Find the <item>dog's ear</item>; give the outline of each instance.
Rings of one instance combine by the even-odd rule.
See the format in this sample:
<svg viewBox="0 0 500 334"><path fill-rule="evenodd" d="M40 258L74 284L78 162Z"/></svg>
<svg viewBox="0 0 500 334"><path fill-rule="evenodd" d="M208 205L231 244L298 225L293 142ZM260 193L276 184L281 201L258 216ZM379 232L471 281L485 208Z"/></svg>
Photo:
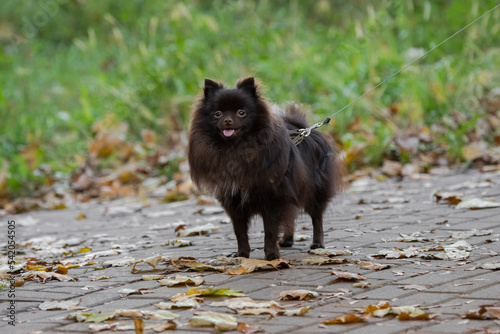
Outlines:
<svg viewBox="0 0 500 334"><path fill-rule="evenodd" d="M208 97L218 90L223 88L223 85L212 80L206 78L204 82L204 95L206 99Z"/></svg>
<svg viewBox="0 0 500 334"><path fill-rule="evenodd" d="M254 77L248 77L238 81L236 87L239 89L244 90L248 92L253 96L257 97L259 94L257 85L256 85Z"/></svg>

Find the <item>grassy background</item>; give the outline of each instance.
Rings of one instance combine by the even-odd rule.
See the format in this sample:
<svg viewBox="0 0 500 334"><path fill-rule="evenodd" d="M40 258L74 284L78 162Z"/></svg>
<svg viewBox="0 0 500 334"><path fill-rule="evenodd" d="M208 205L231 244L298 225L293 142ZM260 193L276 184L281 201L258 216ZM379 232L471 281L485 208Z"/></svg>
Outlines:
<svg viewBox="0 0 500 334"><path fill-rule="evenodd" d="M314 113L310 118L311 122L320 120L342 107L400 68L416 54L432 47L495 5L496 0L436 1L360 0L356 1L296 0L229 1L55 0L40 1L22 0L5 0L0 2L0 170L6 175L7 189L12 196L27 195L40 183L36 170L44 164L64 173L76 168L94 135L93 123L108 118L128 124L127 140L140 140L142 130L149 129L157 134L156 140L161 146L171 129L188 126L189 110L206 76L232 84L239 78L249 75L259 77L265 86L265 95L277 103L293 100L310 105ZM492 13L371 94L337 116L334 123L335 136L346 151L358 146L363 148L350 163L351 170L367 164L380 164L384 157L390 156L405 162L413 159L394 147L393 137L404 129L430 127L457 110L466 116L462 123L442 133L431 145L444 148L443 153L456 162L463 159L461 149L467 140L465 135L476 127L477 120L486 117L480 101L492 89L500 86L500 8Z"/></svg>

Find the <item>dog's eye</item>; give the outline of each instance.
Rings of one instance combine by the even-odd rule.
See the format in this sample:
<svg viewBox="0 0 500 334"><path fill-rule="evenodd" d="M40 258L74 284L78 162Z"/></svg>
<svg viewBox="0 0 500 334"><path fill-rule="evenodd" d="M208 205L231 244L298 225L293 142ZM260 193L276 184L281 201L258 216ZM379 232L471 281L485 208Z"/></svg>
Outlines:
<svg viewBox="0 0 500 334"><path fill-rule="evenodd" d="M237 111L237 115L241 117L242 117L246 116L246 112L245 111L240 109L240 110Z"/></svg>
<svg viewBox="0 0 500 334"><path fill-rule="evenodd" d="M214 117L216 118L220 118L222 116L222 112L221 111L217 111L214 113Z"/></svg>

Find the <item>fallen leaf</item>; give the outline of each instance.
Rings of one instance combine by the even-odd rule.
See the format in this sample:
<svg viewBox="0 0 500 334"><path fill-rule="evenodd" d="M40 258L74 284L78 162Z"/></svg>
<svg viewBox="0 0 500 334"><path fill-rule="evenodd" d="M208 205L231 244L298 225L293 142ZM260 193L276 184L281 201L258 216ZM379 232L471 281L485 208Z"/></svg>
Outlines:
<svg viewBox="0 0 500 334"><path fill-rule="evenodd" d="M86 219L87 217L85 213L79 213L76 218L77 220Z"/></svg>
<svg viewBox="0 0 500 334"><path fill-rule="evenodd" d="M238 323L235 317L228 314L209 311L204 312L200 312L196 313L189 321L189 327L213 327L217 330L224 331L228 331L232 330L237 329Z"/></svg>
<svg viewBox="0 0 500 334"><path fill-rule="evenodd" d="M191 246L193 244L192 241L179 239L174 239L176 240L168 240L165 244L166 246L183 247Z"/></svg>
<svg viewBox="0 0 500 334"><path fill-rule="evenodd" d="M227 273L233 275L239 275L246 274L265 267L270 267L275 269L282 268L290 268L290 262L286 260L276 259L271 261L252 259L247 259L245 258L237 268L228 270Z"/></svg>
<svg viewBox="0 0 500 334"><path fill-rule="evenodd" d="M500 319L500 307L485 307L486 313L492 317L498 319Z"/></svg>
<svg viewBox="0 0 500 334"><path fill-rule="evenodd" d="M218 206L210 206L201 209L195 212L194 213L194 214L209 215L219 214L224 213L224 209L222 207Z"/></svg>
<svg viewBox="0 0 500 334"><path fill-rule="evenodd" d="M165 285L170 287L183 284L185 285L189 284L193 284L197 286L200 285L205 282L203 278L199 277L189 276L182 276L178 275L173 279L162 279L157 282L161 284L159 285Z"/></svg>
<svg viewBox="0 0 500 334"><path fill-rule="evenodd" d="M428 287L423 285L418 285L412 284L414 285L402 285L398 287L401 288L405 290L413 290L422 291L428 289Z"/></svg>
<svg viewBox="0 0 500 334"><path fill-rule="evenodd" d="M57 273L62 275L66 275L68 272L68 268L63 265L60 264L56 266L53 271Z"/></svg>
<svg viewBox="0 0 500 334"><path fill-rule="evenodd" d="M407 306L391 307L389 303L385 303L385 304L379 307L378 306L370 305L365 309L365 315L371 315L382 318L388 315L394 315L398 316L398 320L428 320L430 319L429 315L422 310L416 307L411 306Z"/></svg>
<svg viewBox="0 0 500 334"><path fill-rule="evenodd" d="M200 307L200 304L196 298L188 298L174 302L162 302L153 305L157 307L164 310L167 310L175 308L191 308L195 309Z"/></svg>
<svg viewBox="0 0 500 334"><path fill-rule="evenodd" d="M367 306L364 312L365 315L372 315L378 317L383 317L388 314L391 310L390 305L389 303L385 303L379 306L375 305L371 305Z"/></svg>
<svg viewBox="0 0 500 334"><path fill-rule="evenodd" d="M309 253L317 255L333 257L333 256L346 255L352 255L352 253L350 251L346 250L336 250L321 248L317 248L319 249L313 249L308 251Z"/></svg>
<svg viewBox="0 0 500 334"><path fill-rule="evenodd" d="M37 279L44 283L51 280L66 281L75 281L79 280L76 278L72 278L66 275L62 275L57 273L52 272L38 271L33 271L35 272L30 272L23 274L24 279L26 280L30 280Z"/></svg>
<svg viewBox="0 0 500 334"><path fill-rule="evenodd" d="M207 235L211 232L215 232L219 230L219 227L217 227L211 223L207 223L207 224L195 227L177 232L177 237L182 237L198 235Z"/></svg>
<svg viewBox="0 0 500 334"><path fill-rule="evenodd" d="M500 261L495 261L497 262L491 262L483 263L478 267L480 268L490 270L500 270Z"/></svg>
<svg viewBox="0 0 500 334"><path fill-rule="evenodd" d="M303 306L303 307L296 309L288 309L281 312L280 313L286 316L301 316L309 312L309 307L307 306Z"/></svg>
<svg viewBox="0 0 500 334"><path fill-rule="evenodd" d="M348 259L344 258L307 258L309 259L304 259L301 261L311 265L318 265L339 264L349 263L350 262Z"/></svg>
<svg viewBox="0 0 500 334"><path fill-rule="evenodd" d="M227 307L231 309L257 308L267 308L272 306L276 306L282 308L282 306L277 302L272 300L268 301L261 302L257 302L252 299L248 297L241 297L235 298L228 299L218 302L213 302L209 305L216 307Z"/></svg>
<svg viewBox="0 0 500 334"><path fill-rule="evenodd" d="M91 322L98 323L115 318L117 315L117 311L112 311L114 312L98 313L96 314L89 312L73 313L68 316L68 318L74 318L79 322Z"/></svg>
<svg viewBox="0 0 500 334"><path fill-rule="evenodd" d="M170 320L166 323L165 323L150 325L146 326L146 329L152 329L156 332L162 332L166 330L172 330L177 328L177 324L174 322Z"/></svg>
<svg viewBox="0 0 500 334"><path fill-rule="evenodd" d="M379 251L376 253L371 255L372 257L377 258L397 259L404 258L409 258L413 257L418 256L420 252L419 251L417 247L413 246L411 246L410 248L404 249L395 248L394 250L383 250Z"/></svg>
<svg viewBox="0 0 500 334"><path fill-rule="evenodd" d="M69 310L78 309L82 309L84 308L77 305L82 301L80 300L68 300L66 301L46 301L39 305L40 310Z"/></svg>
<svg viewBox="0 0 500 334"><path fill-rule="evenodd" d="M90 276L90 280L93 281L97 281L101 280L108 279L112 278L112 276L104 275L102 276Z"/></svg>
<svg viewBox="0 0 500 334"><path fill-rule="evenodd" d="M105 323L101 324L100 323L96 324L90 324L88 328L92 331L96 332L108 330L114 330L117 328L118 322L114 321L116 322Z"/></svg>
<svg viewBox="0 0 500 334"><path fill-rule="evenodd" d="M474 210L491 208L495 208L500 207L500 203L495 201L494 199L489 199L483 198L485 199L477 198L472 198L468 199L465 199L456 206L456 209L467 209Z"/></svg>
<svg viewBox="0 0 500 334"><path fill-rule="evenodd" d="M365 320L354 314L346 314L333 319L327 320L322 322L322 324L326 325L339 324L348 324L355 323L364 322Z"/></svg>
<svg viewBox="0 0 500 334"><path fill-rule="evenodd" d="M453 192L442 192L438 191L434 192L432 196L435 198L437 203L443 201L451 205L456 205L460 203L461 202L464 195L463 193Z"/></svg>
<svg viewBox="0 0 500 334"><path fill-rule="evenodd" d="M391 265L387 264L383 264L365 261L361 261L357 263L361 270L362 269L375 270L380 270L387 269L391 267Z"/></svg>
<svg viewBox="0 0 500 334"><path fill-rule="evenodd" d="M398 315L398 320L404 320L402 321L411 320L430 320L429 315L422 310L416 307L410 306L402 306L398 307L391 307L392 312L397 315Z"/></svg>
<svg viewBox="0 0 500 334"><path fill-rule="evenodd" d="M142 280L147 281L158 280L162 280L160 279L164 278L164 275L142 275Z"/></svg>
<svg viewBox="0 0 500 334"><path fill-rule="evenodd" d="M144 320L139 318L135 318L134 320L135 334L143 334L144 328Z"/></svg>
<svg viewBox="0 0 500 334"><path fill-rule="evenodd" d="M118 291L118 293L119 293L123 296L133 295L138 294L142 295L152 293L154 293L154 291L150 291L146 288L134 289L131 289L125 288Z"/></svg>
<svg viewBox="0 0 500 334"><path fill-rule="evenodd" d="M255 325L249 325L245 323L239 322L238 321L237 330L239 331L246 334L250 334L260 332L265 332L259 326Z"/></svg>
<svg viewBox="0 0 500 334"><path fill-rule="evenodd" d="M366 280L366 277L356 273L344 272L334 271L330 274L336 276L341 280L355 281L360 280Z"/></svg>
<svg viewBox="0 0 500 334"><path fill-rule="evenodd" d="M466 231L457 231L452 233L451 238L456 239L466 239L470 238L474 236L484 236L491 235L493 231L494 230L480 230L472 229L474 230Z"/></svg>
<svg viewBox="0 0 500 334"><path fill-rule="evenodd" d="M309 300L309 299L318 297L320 295L316 292L307 290L298 289L300 290L292 290L282 291L279 296L279 300L290 300L294 299L303 300Z"/></svg>
<svg viewBox="0 0 500 334"><path fill-rule="evenodd" d="M202 289L198 287L196 287L189 289L186 293L186 295L207 296L219 296L238 297L247 296L239 290L224 289L220 289L212 287Z"/></svg>
<svg viewBox="0 0 500 334"><path fill-rule="evenodd" d="M356 282L358 283L353 283L352 286L358 288L368 288L371 284L372 283L364 282Z"/></svg>

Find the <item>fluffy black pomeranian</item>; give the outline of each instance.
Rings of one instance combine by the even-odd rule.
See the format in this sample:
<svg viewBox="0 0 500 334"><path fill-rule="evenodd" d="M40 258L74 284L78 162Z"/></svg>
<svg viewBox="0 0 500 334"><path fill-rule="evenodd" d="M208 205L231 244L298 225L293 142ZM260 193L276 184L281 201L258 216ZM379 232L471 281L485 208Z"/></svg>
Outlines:
<svg viewBox="0 0 500 334"><path fill-rule="evenodd" d="M299 105L290 103L281 110L273 107L262 97L253 76L237 81L236 89L230 89L215 81L205 79L203 94L193 108L189 135L188 154L191 176L198 188L209 192L217 198L231 219L238 244L237 256L249 257L251 250L248 237L248 230L251 218L258 214L263 217L265 235L264 250L267 261L280 258L279 247L291 247L294 241L295 220L301 208L312 217L313 229L313 240L310 248L324 248L323 215L332 197L342 191L343 186L342 179L344 167L335 148L331 146L320 132L314 131L297 146L291 141L289 131L308 127ZM278 243L279 234L284 234Z"/></svg>

